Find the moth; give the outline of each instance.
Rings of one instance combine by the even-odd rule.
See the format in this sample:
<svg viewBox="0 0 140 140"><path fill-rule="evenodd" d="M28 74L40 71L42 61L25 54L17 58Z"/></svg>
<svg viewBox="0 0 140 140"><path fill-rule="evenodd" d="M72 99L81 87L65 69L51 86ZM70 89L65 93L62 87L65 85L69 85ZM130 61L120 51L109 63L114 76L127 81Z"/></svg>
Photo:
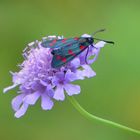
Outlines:
<svg viewBox="0 0 140 140"><path fill-rule="evenodd" d="M114 44L114 42L110 41L103 40L95 38L89 35L82 35L81 37L77 37L69 38L58 39L46 40L41 43L42 46L46 48L51 48L52 50L52 52L51 52L53 56L52 60L51 65L53 68L58 68L66 64L72 60L77 56L82 53L82 52L88 48L89 50L89 46L95 47L94 46L93 44L95 39L98 40L105 41L103 42ZM105 30L103 29L97 31L93 34L94 36L97 32L101 32ZM88 55L88 51L87 49L87 53Z"/></svg>

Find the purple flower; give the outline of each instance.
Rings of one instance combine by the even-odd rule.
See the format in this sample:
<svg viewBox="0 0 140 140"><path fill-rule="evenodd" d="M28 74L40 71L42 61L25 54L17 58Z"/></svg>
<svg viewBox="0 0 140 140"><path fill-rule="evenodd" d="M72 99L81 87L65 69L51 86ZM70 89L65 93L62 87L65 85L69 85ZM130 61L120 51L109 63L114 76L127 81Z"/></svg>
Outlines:
<svg viewBox="0 0 140 140"><path fill-rule="evenodd" d="M80 86L71 84L71 82L79 79L79 78L76 73L71 72L69 68L67 71L68 72L62 72L64 71L60 72L62 71L56 73L54 77L52 83L53 81L53 83L56 87L55 93L53 98L57 100L64 100L65 96L64 93L64 89L70 97L71 96L74 94L79 94L80 92Z"/></svg>
<svg viewBox="0 0 140 140"><path fill-rule="evenodd" d="M41 99L41 106L43 110L51 110L54 104L54 100L59 100L63 101L65 98L64 90L70 96L81 93L80 92L80 87L81 86L72 84L72 82L77 80L81 80L95 76L96 74L89 65L93 63L96 59L99 53L101 47L105 46L105 42L101 41L95 44L92 44L96 47L89 46L88 61L88 65L85 61L85 53L88 51L86 50L67 64L58 69L55 69L51 67L51 62L52 58L51 49L47 48L43 48L40 44L42 43L38 41L37 41L30 43L26 49L23 53L23 56L25 59L21 65L18 67L20 67L20 71L19 72L11 73L13 78L13 85L4 89L4 93L16 87L16 86L20 86L19 87L18 95L12 100L12 107L15 112L15 117L19 118L25 114L29 106L35 104L40 97ZM57 38L55 37L57 36L49 36L44 39L50 39ZM89 58L94 55L94 56L93 60ZM60 39L64 37L57 37Z"/></svg>

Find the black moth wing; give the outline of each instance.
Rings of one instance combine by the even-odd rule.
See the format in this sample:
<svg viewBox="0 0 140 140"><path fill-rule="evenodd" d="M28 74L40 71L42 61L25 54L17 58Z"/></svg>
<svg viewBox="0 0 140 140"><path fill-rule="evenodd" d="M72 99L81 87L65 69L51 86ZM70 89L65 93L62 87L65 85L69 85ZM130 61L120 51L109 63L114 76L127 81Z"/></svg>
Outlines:
<svg viewBox="0 0 140 140"><path fill-rule="evenodd" d="M79 41L78 43L72 44L69 48L67 47L62 48L58 50L54 50L53 53L54 55L52 60L52 64L51 64L53 68L57 68L62 66L74 59L75 57L85 50L88 46L84 46L80 45Z"/></svg>
<svg viewBox="0 0 140 140"><path fill-rule="evenodd" d="M42 46L46 48L50 48L57 49L62 48L68 46L70 46L72 44L78 43L79 38L75 37L76 38L70 38L66 39L68 38L60 39L46 40L41 43Z"/></svg>

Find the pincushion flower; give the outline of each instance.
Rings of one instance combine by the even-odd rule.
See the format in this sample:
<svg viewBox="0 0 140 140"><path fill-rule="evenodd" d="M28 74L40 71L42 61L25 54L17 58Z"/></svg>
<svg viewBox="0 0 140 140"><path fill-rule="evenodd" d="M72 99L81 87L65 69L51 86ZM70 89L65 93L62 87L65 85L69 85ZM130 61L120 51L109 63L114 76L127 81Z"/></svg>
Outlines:
<svg viewBox="0 0 140 140"><path fill-rule="evenodd" d="M75 94L79 94L81 90L79 85L72 84L72 82L77 80L81 80L95 76L97 74L91 69L90 64L94 63L99 53L101 48L105 45L105 41L100 41L97 43L93 45L96 47L89 46L89 52L87 57L88 59L86 63L85 60L85 56L86 50L76 57L70 62L63 66L59 68L52 68L51 63L53 55L51 53L51 49L49 48L45 48L41 46L41 41L37 41L30 43L27 48L23 53L24 59L23 63L19 66L21 71L12 73L11 72L13 80L13 85L4 89L4 93L18 86L20 90L16 93L18 94L12 101L12 107L15 112L15 117L19 118L25 114L29 106L35 104L40 97L41 101L41 106L43 110L51 110L54 105L54 101L57 100L63 101L65 98L65 91L68 96L71 96ZM51 39L56 38L56 36L49 36L45 39ZM90 59L91 56L94 56L94 58ZM59 39L64 38L62 37L58 37Z"/></svg>
<svg viewBox="0 0 140 140"><path fill-rule="evenodd" d="M84 41L86 38L86 43L89 43L90 45L81 51L79 55L75 56L74 59L69 59L72 60L67 62L69 63L57 63L62 66L55 69L56 64L52 65L53 60L59 59L59 61L61 57L61 62L63 62L64 59L67 60L63 55L56 55L60 57L59 58L53 59L55 55L52 52L52 51L60 53L59 50L54 50L51 48L46 47L46 48L42 45L42 41L37 41L30 43L23 53L23 57L26 58L20 66L20 72L11 72L13 80L13 85L4 89L4 93L18 86L19 88L18 94L12 101L12 107L15 112L15 117L19 118L25 114L27 110L30 105L34 105L38 99L41 99L41 106L43 110L51 110L54 105L54 101L57 100L63 101L65 98L65 91L68 96L69 100L73 105L82 115L88 119L93 121L97 121L134 133L140 135L140 131L128 127L112 121L101 118L97 116L91 114L81 107L79 103L75 99L72 95L79 94L81 90L79 85L74 84L71 82L78 80L83 80L86 78L91 78L97 74L91 69L90 65L95 62L97 58L101 48L107 43L115 44L111 41L100 41L96 43L93 43L93 38L89 35L85 34L81 36L84 37ZM48 43L56 42L56 37L60 43L66 40L59 36L58 37L54 36L49 36L44 38ZM69 48L67 55L74 55ZM105 31L102 29L95 32L94 35L98 32ZM78 49L81 50L81 47L86 47L84 46L78 46ZM51 39L53 41L47 41ZM60 50L62 51L62 45ZM68 48L63 48L63 50L66 49ZM72 45L71 43L67 45ZM95 39L98 40L100 39Z"/></svg>

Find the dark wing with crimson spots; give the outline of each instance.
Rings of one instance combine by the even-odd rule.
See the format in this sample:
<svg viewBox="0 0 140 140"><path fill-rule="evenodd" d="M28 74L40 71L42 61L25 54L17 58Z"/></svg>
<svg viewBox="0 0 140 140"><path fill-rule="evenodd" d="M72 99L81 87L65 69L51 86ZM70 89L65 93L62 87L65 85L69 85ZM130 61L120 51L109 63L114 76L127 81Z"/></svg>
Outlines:
<svg viewBox="0 0 140 140"><path fill-rule="evenodd" d="M68 38L61 39L47 40L43 41L41 44L43 47L48 48L55 48L53 49L58 48L62 48L66 46L68 47L69 46L72 44L78 43L79 42L79 38L77 37L73 38L70 38L66 39Z"/></svg>
<svg viewBox="0 0 140 140"><path fill-rule="evenodd" d="M51 64L53 68L57 68L62 66L74 59L75 57L85 50L88 46L84 46L79 44L80 43L76 43L76 44L71 45L71 47L67 48L69 47L65 47L57 50L53 50L53 55L54 55L53 57L52 64Z"/></svg>

